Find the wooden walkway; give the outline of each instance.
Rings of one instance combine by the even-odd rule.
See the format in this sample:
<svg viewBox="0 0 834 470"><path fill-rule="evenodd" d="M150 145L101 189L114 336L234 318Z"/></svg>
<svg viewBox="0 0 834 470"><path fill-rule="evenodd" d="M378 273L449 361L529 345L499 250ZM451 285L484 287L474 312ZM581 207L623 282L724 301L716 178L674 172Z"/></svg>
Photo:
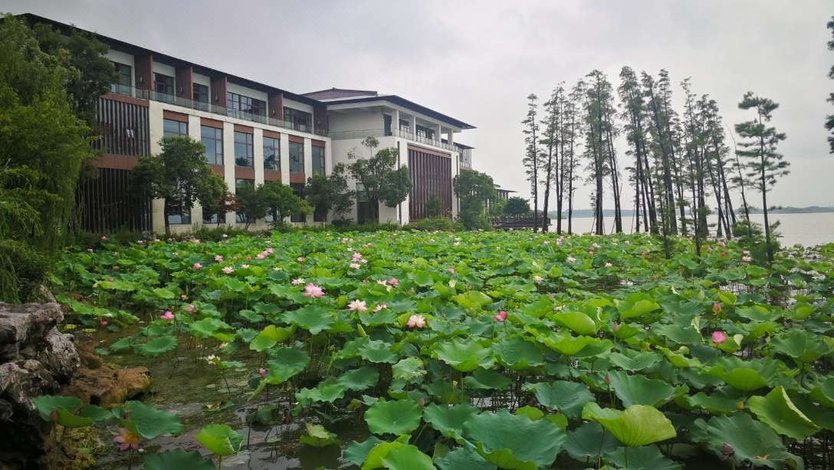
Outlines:
<svg viewBox="0 0 834 470"><path fill-rule="evenodd" d="M534 226L534 218L532 214L521 216L507 216L493 217L490 221L493 228L497 230L511 230L528 229L532 230ZM544 218L547 225L550 226L550 219L544 216L544 214L540 214L537 220L538 227L541 227L543 222L541 218Z"/></svg>

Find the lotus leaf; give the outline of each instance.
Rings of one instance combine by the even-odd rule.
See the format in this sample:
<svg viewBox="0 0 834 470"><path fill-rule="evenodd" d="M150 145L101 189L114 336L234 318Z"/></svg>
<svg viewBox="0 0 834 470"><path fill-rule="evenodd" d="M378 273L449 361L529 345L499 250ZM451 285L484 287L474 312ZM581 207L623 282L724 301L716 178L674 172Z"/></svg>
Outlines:
<svg viewBox="0 0 834 470"><path fill-rule="evenodd" d="M457 370L464 372L469 372L479 367L488 368L492 365L493 361L491 355L491 350L482 346L476 342L467 342L456 340L441 343L436 345L433 350L433 356L445 362Z"/></svg>
<svg viewBox="0 0 834 470"><path fill-rule="evenodd" d="M794 405L782 386L775 388L765 396L753 396L748 399L748 405L751 411L757 416L759 420L767 424L778 433L798 440L802 440L816 433L820 428Z"/></svg>
<svg viewBox="0 0 834 470"><path fill-rule="evenodd" d="M512 415L504 409L495 413L487 412L473 416L464 423L465 437L476 445L477 450L485 459L501 468L518 469L524 470L550 466L566 441L566 432L546 420L531 421L528 417Z"/></svg>
<svg viewBox="0 0 834 470"><path fill-rule="evenodd" d="M199 453L195 451L189 452L179 449L166 451L161 453L154 453L146 455L144 459L144 469L149 470L167 470L178 469L201 470L213 470L216 468L213 463L202 458Z"/></svg>
<svg viewBox="0 0 834 470"><path fill-rule="evenodd" d="M593 402L588 402L582 410L582 418L595 421L599 423L623 444L630 447L638 447L666 440L677 436L677 434L670 420L661 412L652 406L642 405L634 405L627 407L625 411L610 409L603 409Z"/></svg>
<svg viewBox="0 0 834 470"><path fill-rule="evenodd" d="M236 454L240 449L243 440L243 436L224 424L211 424L204 427L195 435L195 439L207 449L215 455L222 456L228 456Z"/></svg>
<svg viewBox="0 0 834 470"><path fill-rule="evenodd" d="M139 435L146 439L152 439L160 436L167 435L178 436L182 430L182 425L176 416L172 413L150 407L139 401L129 401L125 403L125 410L127 417L134 428L135 434Z"/></svg>
<svg viewBox="0 0 834 470"><path fill-rule="evenodd" d="M756 421L747 413L737 413L730 416L713 417L707 422L701 419L696 420L691 431L693 440L702 444L720 458L731 458L736 465L743 465L748 462L756 466L764 466L775 469L782 469L788 461L794 461L798 459L786 451L781 438L766 424Z"/></svg>
<svg viewBox="0 0 834 470"><path fill-rule="evenodd" d="M594 397L586 386L579 383L564 381L555 381L547 383L525 384L524 389L529 391L533 391L539 403L546 407L557 410L572 418L578 418L585 404L594 400Z"/></svg>
<svg viewBox="0 0 834 470"><path fill-rule="evenodd" d="M456 405L436 405L432 404L427 406L423 411L423 419L444 436L454 439L458 439L463 434L463 424L478 412L477 408L468 404Z"/></svg>
<svg viewBox="0 0 834 470"><path fill-rule="evenodd" d="M415 430L420 424L422 413L420 406L414 400L406 400L386 401L380 400L369 407L365 414L365 419L371 432L375 434L393 434L397 435L408 434Z"/></svg>

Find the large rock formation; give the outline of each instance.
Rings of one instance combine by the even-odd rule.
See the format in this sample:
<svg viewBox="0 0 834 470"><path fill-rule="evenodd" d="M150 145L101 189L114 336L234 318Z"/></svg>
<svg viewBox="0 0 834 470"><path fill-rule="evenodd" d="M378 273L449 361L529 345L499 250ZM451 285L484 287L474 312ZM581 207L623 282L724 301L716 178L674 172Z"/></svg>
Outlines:
<svg viewBox="0 0 834 470"><path fill-rule="evenodd" d="M64 319L61 308L57 303L15 305L0 303L0 469L6 465L10 468L38 468L38 462L43 452L43 438L48 426L39 416L30 399L43 394L57 394L71 379L79 365L79 357L70 335L60 333L55 326Z"/></svg>

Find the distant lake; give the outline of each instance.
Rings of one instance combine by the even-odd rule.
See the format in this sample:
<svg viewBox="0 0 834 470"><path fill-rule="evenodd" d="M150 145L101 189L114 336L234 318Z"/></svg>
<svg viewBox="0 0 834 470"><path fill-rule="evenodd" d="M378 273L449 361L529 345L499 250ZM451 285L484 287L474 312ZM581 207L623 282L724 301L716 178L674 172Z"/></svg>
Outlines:
<svg viewBox="0 0 834 470"><path fill-rule="evenodd" d="M784 246L791 246L797 244L805 246L814 246L827 243L834 243L834 212L826 212L822 213L804 213L772 214L768 215L772 224L777 220L782 223L777 231L781 234L780 243ZM589 217L573 218L574 233L587 233L593 231L593 218ZM623 221L625 233L632 233L634 222L632 217L624 217ZM605 217L605 224L606 233L611 233L613 229L613 218ZM750 214L751 220L755 223L763 224L763 214ZM710 224L717 224L717 217L713 216L707 218ZM714 235L716 229L711 225L710 232ZM563 218L563 230L566 230L566 222ZM551 230L555 232L555 221L551 226Z"/></svg>

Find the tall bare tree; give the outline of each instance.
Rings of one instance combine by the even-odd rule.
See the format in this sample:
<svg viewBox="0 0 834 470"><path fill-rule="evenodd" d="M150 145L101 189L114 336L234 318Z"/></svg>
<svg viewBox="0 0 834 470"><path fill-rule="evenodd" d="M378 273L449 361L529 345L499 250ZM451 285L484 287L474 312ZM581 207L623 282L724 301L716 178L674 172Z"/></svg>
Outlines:
<svg viewBox="0 0 834 470"><path fill-rule="evenodd" d="M539 140L538 103L537 104L538 97L534 93L527 96L528 104L528 110L526 119L522 121L524 129L526 149L523 161L526 170L527 178L531 185L531 193L533 200L534 207L533 216L533 229L535 233L538 229L538 195L539 173L542 157Z"/></svg>

